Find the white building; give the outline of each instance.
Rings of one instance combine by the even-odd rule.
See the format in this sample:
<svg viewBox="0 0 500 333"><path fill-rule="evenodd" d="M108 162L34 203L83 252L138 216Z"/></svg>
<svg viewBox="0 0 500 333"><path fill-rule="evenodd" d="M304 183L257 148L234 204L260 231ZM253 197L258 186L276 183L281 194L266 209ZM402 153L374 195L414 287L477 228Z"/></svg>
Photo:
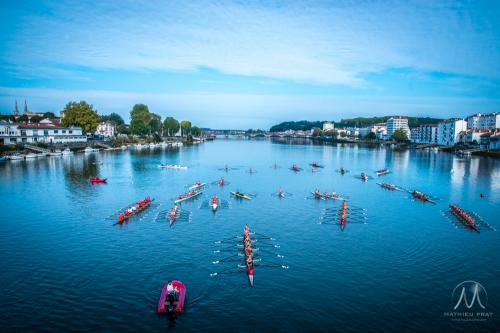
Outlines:
<svg viewBox="0 0 500 333"><path fill-rule="evenodd" d="M486 114L482 114L479 119L479 129L484 130L491 131L495 131L495 130L500 128L500 112L496 112L498 113Z"/></svg>
<svg viewBox="0 0 500 333"><path fill-rule="evenodd" d="M103 122L99 123L96 130L95 135L98 135L103 136L109 138L114 136L115 134L115 127L112 123L108 122Z"/></svg>
<svg viewBox="0 0 500 333"><path fill-rule="evenodd" d="M478 129L475 129L471 130L467 130L466 138L465 142L468 144L475 145L479 145L481 135L482 135L488 132L488 131Z"/></svg>
<svg viewBox="0 0 500 333"><path fill-rule="evenodd" d="M479 120L481 116L481 114L479 113L477 114L471 115L465 118L465 120L467 123L467 129L473 130L478 129L479 129Z"/></svg>
<svg viewBox="0 0 500 333"><path fill-rule="evenodd" d="M385 123L377 123L371 126L371 131L376 134L377 139L381 140L385 140L387 136L387 124Z"/></svg>
<svg viewBox="0 0 500 333"><path fill-rule="evenodd" d="M17 137L19 137L19 132L17 128L17 124L8 122L6 121L0 120L0 144L16 144L17 142Z"/></svg>
<svg viewBox="0 0 500 333"><path fill-rule="evenodd" d="M398 130L402 130L406 133L408 138L410 138L410 130L408 124L408 118L403 116L394 116L396 117L392 117L387 120L387 136L388 138L392 138L394 134L394 132Z"/></svg>
<svg viewBox="0 0 500 333"><path fill-rule="evenodd" d="M323 127L322 131L324 132L327 132L334 131L334 124L331 122L325 122L323 123Z"/></svg>
<svg viewBox="0 0 500 333"><path fill-rule="evenodd" d="M437 142L437 125L435 124L423 124L425 125L420 125L420 126L411 130L411 139L412 143L425 144L436 144Z"/></svg>
<svg viewBox="0 0 500 333"><path fill-rule="evenodd" d="M39 142L48 143L60 143L64 144L75 143L83 143L87 142L87 137L82 134L82 128L78 127L63 127L58 125L54 125L49 119L44 122L42 121L39 123L25 123L17 124L5 122L0 122L0 144L35 143Z"/></svg>
<svg viewBox="0 0 500 333"><path fill-rule="evenodd" d="M418 140L419 137L418 128L412 128L410 131L410 141L413 143L419 143Z"/></svg>
<svg viewBox="0 0 500 333"><path fill-rule="evenodd" d="M451 146L456 144L460 142L460 132L465 131L467 123L462 119L448 119L438 124L437 135L437 144Z"/></svg>
<svg viewBox="0 0 500 333"><path fill-rule="evenodd" d="M487 114L480 114L480 113L469 116L465 119L467 122L467 129L474 130L482 130L493 131L500 128L500 112L495 113Z"/></svg>
<svg viewBox="0 0 500 333"><path fill-rule="evenodd" d="M500 150L500 132L496 134L495 134L490 137L490 140L489 149L494 150Z"/></svg>

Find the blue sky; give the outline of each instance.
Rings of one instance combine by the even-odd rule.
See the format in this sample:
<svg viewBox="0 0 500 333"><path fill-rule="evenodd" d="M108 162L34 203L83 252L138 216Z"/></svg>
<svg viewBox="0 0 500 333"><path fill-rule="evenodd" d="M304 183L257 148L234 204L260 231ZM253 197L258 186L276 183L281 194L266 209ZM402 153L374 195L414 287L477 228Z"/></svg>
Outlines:
<svg viewBox="0 0 500 333"><path fill-rule="evenodd" d="M339 120L345 117L402 114L419 116L452 117L474 113L500 111L500 1L423 1L286 1L101 1L97 3L82 1L2 1L0 5L0 113L10 113L16 98L22 104L25 98L31 110L59 112L68 101L87 100L102 114L116 112L127 118L134 103L146 103L154 113L189 120L203 127L264 128L285 120Z"/></svg>

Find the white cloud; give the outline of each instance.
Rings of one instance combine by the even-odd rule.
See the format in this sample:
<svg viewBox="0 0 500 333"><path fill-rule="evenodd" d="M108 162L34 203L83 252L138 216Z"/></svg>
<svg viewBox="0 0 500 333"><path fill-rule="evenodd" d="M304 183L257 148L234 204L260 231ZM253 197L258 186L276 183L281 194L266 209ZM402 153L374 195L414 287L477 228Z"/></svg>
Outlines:
<svg viewBox="0 0 500 333"><path fill-rule="evenodd" d="M493 14L483 10L477 13L474 3L465 8L456 3L416 2L345 3L340 1L326 7L306 2L284 6L226 4L206 2L160 2L113 2L90 5L79 3L51 4L50 15L32 13L22 18L19 30L6 38L4 44L4 61L18 66L33 65L74 65L103 69L167 70L196 71L199 66L214 68L224 73L327 84L358 85L363 84L362 74L391 67L411 67L426 70L495 77L500 74L500 48Z"/></svg>

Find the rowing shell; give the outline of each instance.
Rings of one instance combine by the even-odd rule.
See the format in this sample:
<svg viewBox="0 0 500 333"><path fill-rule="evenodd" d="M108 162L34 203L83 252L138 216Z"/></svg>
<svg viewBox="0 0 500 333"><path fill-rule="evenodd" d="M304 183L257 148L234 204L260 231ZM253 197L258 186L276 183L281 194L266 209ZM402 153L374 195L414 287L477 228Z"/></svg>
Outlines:
<svg viewBox="0 0 500 333"><path fill-rule="evenodd" d="M201 183L199 184L195 184L187 188L190 190L194 190L199 189L205 186L207 184L205 183Z"/></svg>
<svg viewBox="0 0 500 333"><path fill-rule="evenodd" d="M177 204L193 198L198 196L199 195L203 193L203 191L198 191L193 194L189 196L179 199L175 200L174 203Z"/></svg>
<svg viewBox="0 0 500 333"><path fill-rule="evenodd" d="M233 252L229 256L213 261L214 265L236 262L235 266L229 267L217 272L210 273L210 276L243 272L247 274L249 284L252 288L254 284L254 279L255 267L272 267L288 269L289 267L280 263L269 261L267 257L271 256L275 258L285 258L282 255L274 253L273 250L281 247L269 242L274 240L273 238L260 234L254 232L250 232L250 228L246 227L243 235L230 238L214 242L217 244L230 244L229 246L221 249L215 250L214 253L218 254L226 252ZM248 237L247 242L245 242L245 230L246 228ZM244 261L243 265L239 262ZM249 259L250 254L251 258Z"/></svg>
<svg viewBox="0 0 500 333"><path fill-rule="evenodd" d="M232 195L238 198L249 200L253 199L247 194L234 192L230 192Z"/></svg>
<svg viewBox="0 0 500 333"><path fill-rule="evenodd" d="M336 200L347 201L347 199L343 197L338 196L333 196L330 194L329 196L325 196L322 192L319 196L313 191L311 193L315 199L321 199L326 200L331 199Z"/></svg>

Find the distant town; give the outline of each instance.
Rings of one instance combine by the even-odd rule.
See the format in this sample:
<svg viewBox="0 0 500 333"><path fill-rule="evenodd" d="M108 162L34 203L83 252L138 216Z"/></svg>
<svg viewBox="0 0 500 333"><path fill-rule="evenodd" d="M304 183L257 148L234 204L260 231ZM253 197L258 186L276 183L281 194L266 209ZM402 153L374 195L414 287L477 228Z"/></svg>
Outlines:
<svg viewBox="0 0 500 333"><path fill-rule="evenodd" d="M416 145L420 148L439 148L445 150L449 148L463 154L492 152L491 156L497 156L500 149L500 113L473 114L465 118L438 119L401 116L393 116L377 118L357 118L338 122L330 121L312 121L285 122L274 126L269 130L216 130L192 126L190 121L178 121L172 117L166 117L163 122L160 116L150 112L145 104L137 104L132 107L130 124L126 124L120 115L115 113L99 116L92 106L83 101L68 103L58 117L52 112L31 112L25 100L22 113L15 100L13 112L7 115L0 115L0 152L5 155L16 154L26 146L40 152L49 153L61 148L83 149L87 147L97 145L102 148L113 149L122 148L129 144L157 144L168 141L200 141L214 138L218 135L232 135L254 137L283 137L304 138L323 141L358 142L392 142Z"/></svg>

